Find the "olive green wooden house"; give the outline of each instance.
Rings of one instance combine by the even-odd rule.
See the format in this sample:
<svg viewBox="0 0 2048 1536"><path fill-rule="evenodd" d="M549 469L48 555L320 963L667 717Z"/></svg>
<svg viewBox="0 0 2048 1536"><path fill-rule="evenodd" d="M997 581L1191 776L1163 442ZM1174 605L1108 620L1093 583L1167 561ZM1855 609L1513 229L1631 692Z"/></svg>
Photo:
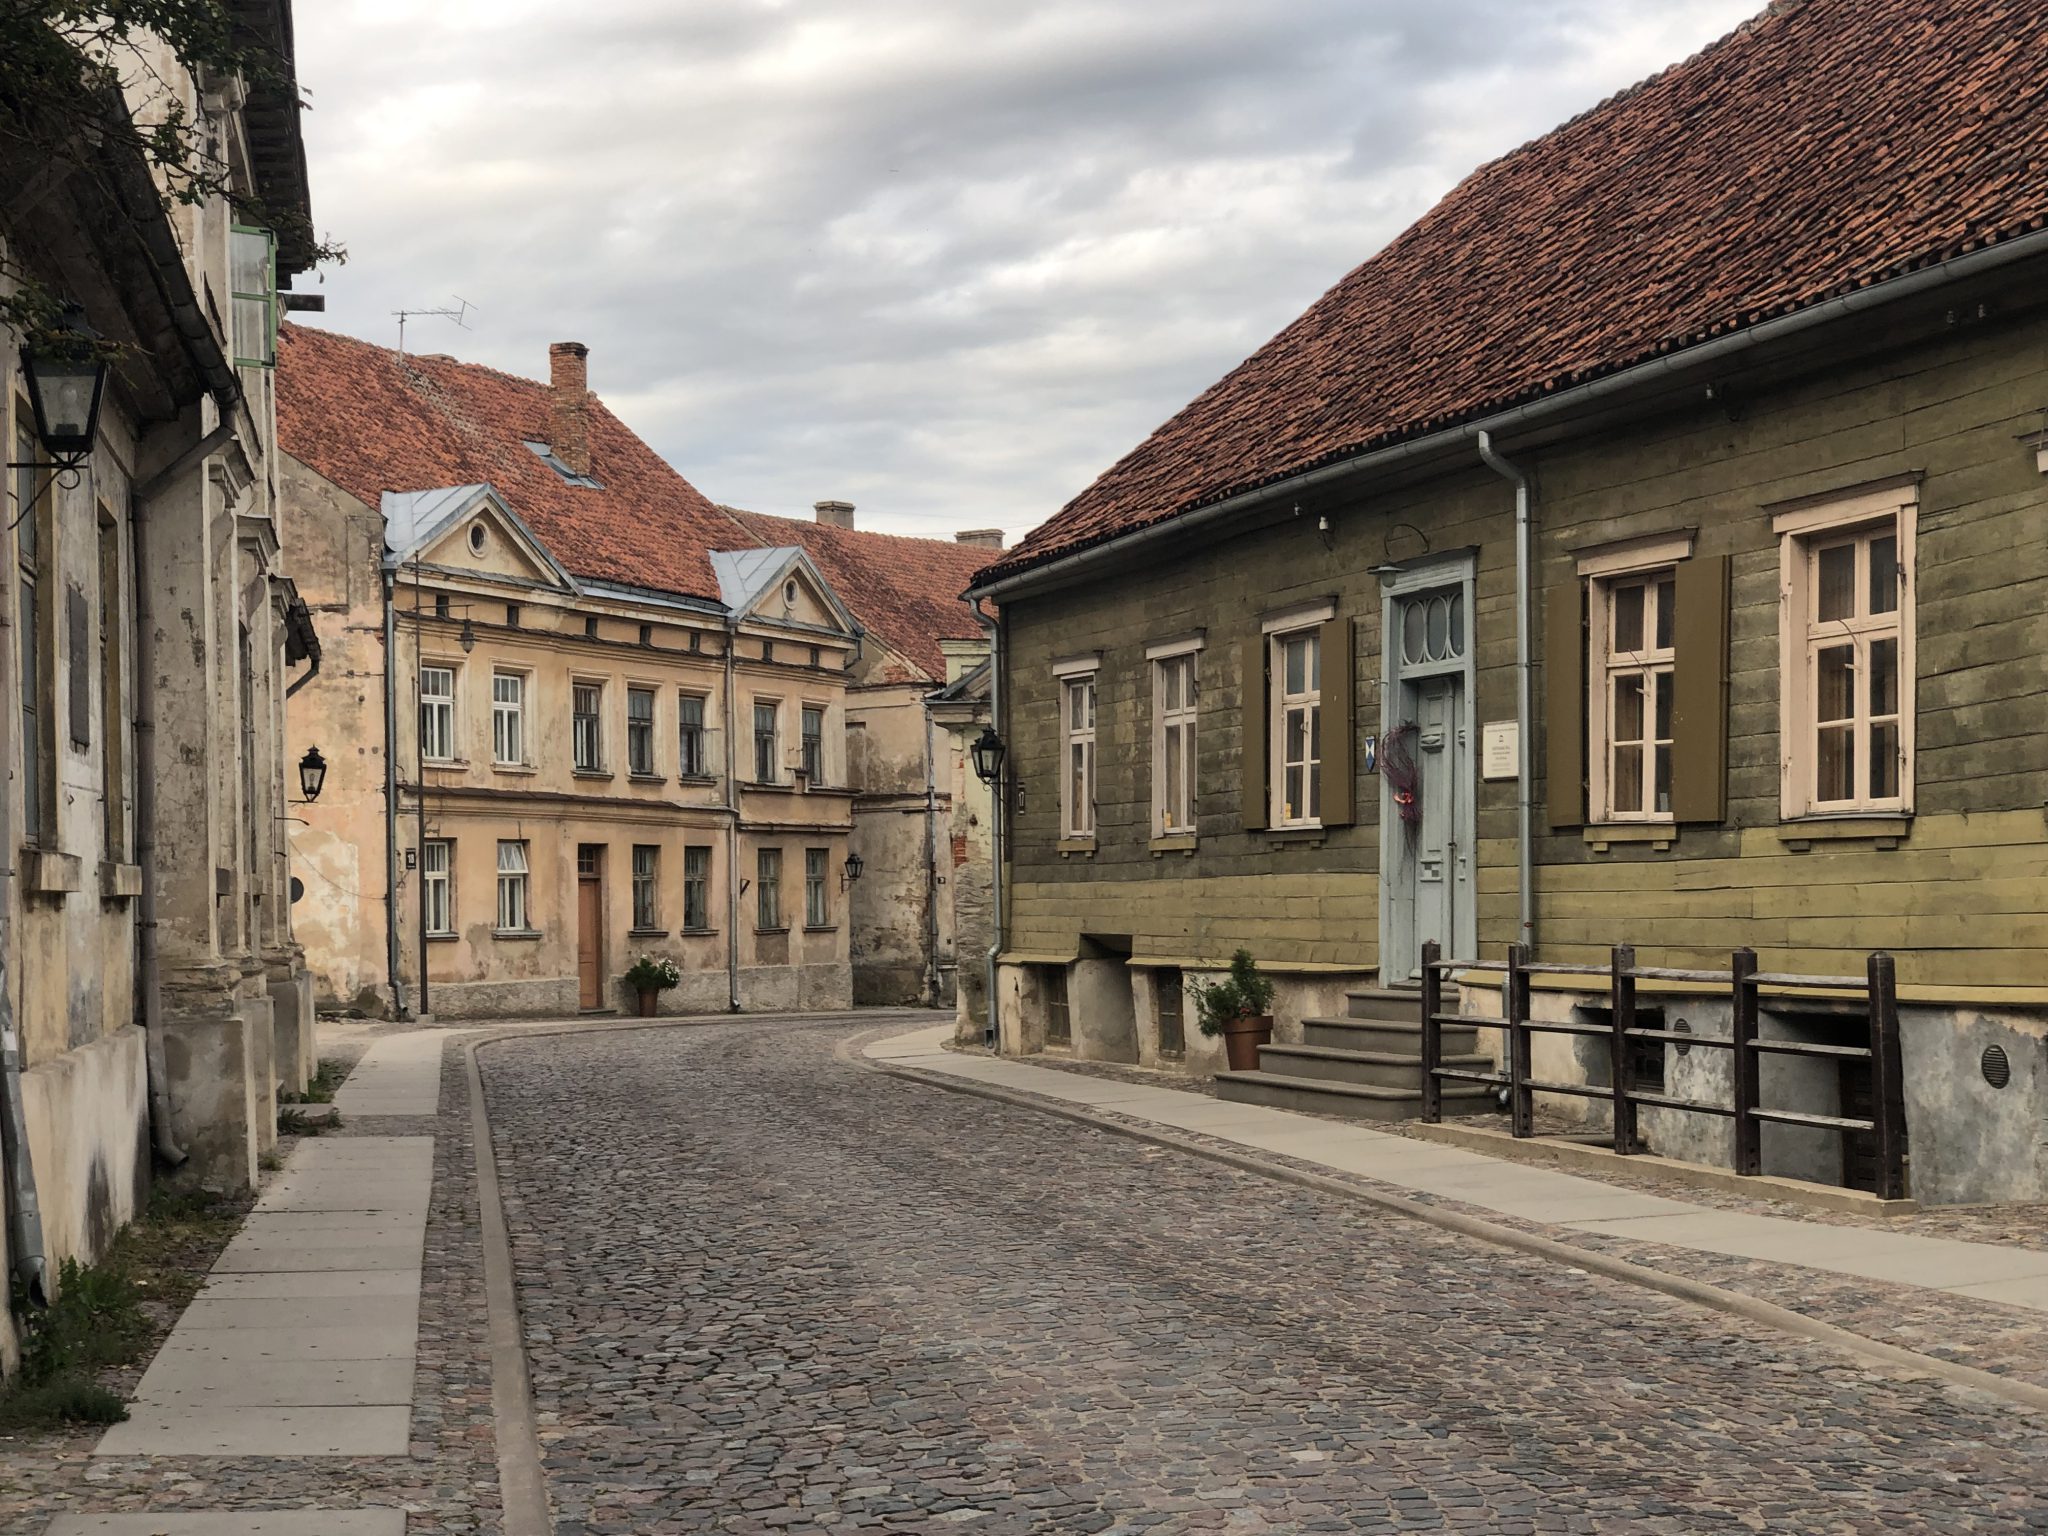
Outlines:
<svg viewBox="0 0 2048 1536"><path fill-rule="evenodd" d="M1773 972L1859 976L1871 950L1896 956L1913 1193L1932 1202L2048 1194L2048 666L2048 185L2024 169L2048 151L2048 17L1918 0L1811 0L1776 7L1712 48L1486 167L976 580L999 613L999 727L1009 746L998 989L1004 1049L1216 1066L1181 1002L1184 982L1247 946L1280 983L1275 1049L1239 1095L1370 1114L1413 1112L1413 985L1425 941L1468 961L1531 945L1535 1017L1599 1017L1601 988L1542 967L1602 964L1624 942L1649 966L1723 969L1746 946ZM1764 1091L1818 1119L1850 1115L1870 1084L1824 1055L1775 1060ZM1856 1183L1854 1137L1783 1124L1765 1130L1764 1171ZM1764 1034L1827 1045L1863 1027L1838 1004L1794 997L1769 1007ZM1641 1133L1656 1151L1727 1162L1726 1121L1647 1111ZM1727 991L1677 982L1645 991L1669 1028L1726 1035ZM1726 1090L1711 1052L1653 1044L1631 1070L1697 1095ZM1536 1047L1544 1080L1599 1083L1607 1047L1562 1035ZM1453 993L1475 1018L1499 1013L1499 978L1468 972ZM1448 1047L1483 1056L1483 1032Z"/></svg>

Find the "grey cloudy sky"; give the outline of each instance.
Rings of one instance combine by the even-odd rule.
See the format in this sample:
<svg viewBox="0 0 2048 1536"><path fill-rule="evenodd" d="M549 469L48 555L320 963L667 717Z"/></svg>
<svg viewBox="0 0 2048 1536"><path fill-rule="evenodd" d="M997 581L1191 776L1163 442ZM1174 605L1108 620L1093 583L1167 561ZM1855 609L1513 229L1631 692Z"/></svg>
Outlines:
<svg viewBox="0 0 2048 1536"><path fill-rule="evenodd" d="M542 377L551 340L590 343L594 388L714 500L790 514L828 496L859 502L863 526L944 537L961 528L1000 525L1014 538L1048 515L1482 162L1728 31L1760 0L583 0L300 0L297 18L317 223L352 252L326 279L327 325L392 345L396 309L473 302L472 331L415 321L408 344Z"/></svg>

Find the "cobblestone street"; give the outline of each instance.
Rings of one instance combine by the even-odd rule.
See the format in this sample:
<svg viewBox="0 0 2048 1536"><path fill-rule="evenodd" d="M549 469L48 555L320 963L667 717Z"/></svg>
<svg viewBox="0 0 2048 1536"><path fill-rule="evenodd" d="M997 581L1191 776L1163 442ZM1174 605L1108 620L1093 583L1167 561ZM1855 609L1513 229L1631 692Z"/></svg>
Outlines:
<svg viewBox="0 0 2048 1536"><path fill-rule="evenodd" d="M2048 1529L2048 1439L2038 1418L1936 1386L1878 1377L1827 1351L1610 1282L1087 1128L869 1072L840 1052L861 1030L844 1023L756 1024L512 1040L483 1053L557 1530L565 1534L836 1529L1023 1531L1701 1531L1998 1531Z"/></svg>

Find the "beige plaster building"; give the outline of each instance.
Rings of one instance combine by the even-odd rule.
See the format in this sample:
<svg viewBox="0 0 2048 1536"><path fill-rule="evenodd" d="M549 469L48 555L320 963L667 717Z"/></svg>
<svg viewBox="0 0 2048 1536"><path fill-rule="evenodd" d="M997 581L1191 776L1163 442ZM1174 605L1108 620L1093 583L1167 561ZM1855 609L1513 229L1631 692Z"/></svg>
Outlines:
<svg viewBox="0 0 2048 1536"><path fill-rule="evenodd" d="M19 351L46 338L9 334L0 345L0 427L6 434L8 539L0 718L0 837L9 852L0 888L0 1005L10 1056L0 1087L8 1200L7 1267L32 1292L67 1259L93 1260L142 1203L155 1167L214 1187L247 1187L275 1133L276 1089L302 1086L312 1058L311 993L293 936L283 833L292 801L282 744L285 694L297 665L317 661L318 647L286 570L276 514L277 463L270 363L279 284L312 263L287 4L237 5L249 41L287 62L263 82L192 77L165 48L144 44L123 72L153 85L132 91L125 110L159 117L168 93L220 148L237 197L260 200L294 227L277 231L237 228L226 196L169 205L124 117L75 147L76 175L41 151L0 156L0 294L34 282L116 346L92 445L60 474ZM0 1321L0 1359L12 1355L12 1331Z"/></svg>
<svg viewBox="0 0 2048 1536"><path fill-rule="evenodd" d="M300 926L328 1002L456 1016L555 1015L635 1006L621 976L641 954L674 958L684 980L660 1005L679 1012L845 1007L851 1000L846 893L852 800L844 744L848 673L861 630L802 548L762 546L706 502L589 395L581 346L557 346L549 386L439 359L414 359L321 332L291 331L285 346L287 485L294 535L307 549L304 590L340 636L335 667L292 701L292 739L330 757L330 789L296 834L294 854L306 891ZM418 486L422 434L427 452L472 483Z"/></svg>

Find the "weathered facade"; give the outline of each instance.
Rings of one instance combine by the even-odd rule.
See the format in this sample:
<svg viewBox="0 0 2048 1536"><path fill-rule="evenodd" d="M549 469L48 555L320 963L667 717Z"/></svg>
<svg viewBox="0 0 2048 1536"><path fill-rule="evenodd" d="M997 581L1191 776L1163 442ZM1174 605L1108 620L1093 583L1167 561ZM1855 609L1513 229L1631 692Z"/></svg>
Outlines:
<svg viewBox="0 0 2048 1536"><path fill-rule="evenodd" d="M1003 610L1001 701L1013 767L1001 1008L1007 1049L1070 1035L1076 1053L1146 1061L1181 1048L1180 987L1246 945L1281 982L1276 1039L1293 1044L1361 987L1411 984L1426 940L1463 959L1532 944L1538 1016L1598 1021L1605 992L1542 965L1601 964L1623 942L1648 966L1711 969L1748 946L1772 973L1859 975L1870 950L1897 956L1914 1193L1931 1201L2038 1197L2048 1186L2040 1097L2048 1085L2048 826L2041 809L2040 611L2048 595L2040 405L2048 397L2039 208L1986 192L1965 238L1935 188L2020 153L2037 127L2012 116L1926 137L1928 161L1884 168L1885 244L1801 253L1799 232L1876 196L1853 113L1816 160L1795 127L1851 98L1879 114L1948 111L1941 81L2005 58L2015 101L2043 84L1990 34L1964 26L1872 94L1866 64L1891 46L1883 11L1818 1L1772 12L1709 52L1486 169L978 581ZM1766 1098L1812 1116L1853 1116L1868 1070L1806 1058L1766 1068ZM1853 1150L1827 1126L1764 1128L1765 1171L1853 1183ZM1766 1010L1767 1038L1854 1045L1862 1024L1839 1006L1796 995ZM1726 1099L1725 1057L1659 1044L1639 1066L1678 1093ZM1648 1112L1644 1138L1680 1156L1728 1162L1728 1121ZM1649 989L1667 1019L1725 1038L1727 993L1677 983ZM1603 1083L1608 1042L1556 1036L1535 1066L1542 1081ZM1664 188L1662 247L1627 237L1636 183ZM1792 61L1803 90L1757 120L1748 84ZM1711 210L1738 165L1752 213L1734 225ZM1498 979L1467 973L1463 1008L1498 1015ZM1683 246L1696 218L1716 230L1717 257ZM1297 416L1288 445L1260 427L1279 409ZM1501 299L1540 246L1544 277ZM1452 274L1435 257L1450 239L1470 261ZM1518 561L1518 501L1528 510L1529 555Z"/></svg>
<svg viewBox="0 0 2048 1536"><path fill-rule="evenodd" d="M166 91L221 145L235 194L290 221L278 231L237 228L227 196L166 206L132 134L120 120L70 154L0 165L0 282L34 281L116 345L94 451L75 470L58 474L38 438L14 336L0 352L0 402L7 432L10 573L0 753L8 767L0 830L10 852L0 905L10 1043L19 1029L21 1075L7 1086L25 1136L7 1146L10 1269L31 1286L67 1257L90 1261L137 1208L157 1167L217 1188L247 1187L274 1136L277 1089L303 1086L313 1059L311 995L292 929L283 833L288 803L282 703L293 672L319 650L286 571L276 516L276 459L269 351L282 282L312 263L286 4L234 6L244 40L287 62L261 83L194 79L165 46L139 45L129 111L160 115ZM30 1193L41 1212L40 1252L21 1219Z"/></svg>
<svg viewBox="0 0 2048 1536"><path fill-rule="evenodd" d="M947 686L924 697L924 710L936 735L940 782L948 798L949 815L939 865L949 901L954 939L954 995L957 1037L962 1043L979 1043L986 1037L989 961L994 937L994 799L992 787L979 779L971 758L974 745L993 720L990 691L989 645L985 639L941 642L947 671Z"/></svg>
<svg viewBox="0 0 2048 1536"><path fill-rule="evenodd" d="M492 426L537 473L522 481L484 452L462 462L510 481L386 492L371 504L366 489L409 473L370 411L343 442L288 428L287 499L309 602L339 636L335 665L291 703L292 740L330 758L330 791L304 813L293 851L307 889L300 927L327 1001L376 1011L421 1008L440 1016L564 1015L637 1006L622 976L640 955L673 958L684 978L660 1003L665 1012L841 1008L851 1000L844 870L853 827L844 746L847 681L860 630L803 550L759 545L713 509L693 522L693 492L588 400L580 346L557 346L555 380L546 388L437 359L425 366L342 338L295 332L287 349L286 386L311 411L330 389L360 383L360 362L387 371L383 386L469 434L484 417L482 396L443 413L463 383L485 390L499 413ZM589 543L559 546L565 497L586 540L599 525L689 561L669 588L651 563L635 581Z"/></svg>

